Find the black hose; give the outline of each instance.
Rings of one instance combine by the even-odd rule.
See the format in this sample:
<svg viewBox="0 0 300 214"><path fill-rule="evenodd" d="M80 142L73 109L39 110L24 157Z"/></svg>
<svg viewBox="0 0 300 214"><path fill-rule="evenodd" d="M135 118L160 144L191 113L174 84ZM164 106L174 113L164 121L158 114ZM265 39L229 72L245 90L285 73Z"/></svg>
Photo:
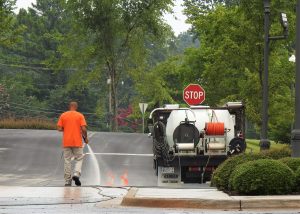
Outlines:
<svg viewBox="0 0 300 214"><path fill-rule="evenodd" d="M153 135L153 152L157 157L161 157L165 162L169 161L171 157L170 158L169 150L170 148L166 140L166 128L163 122L159 121L154 124Z"/></svg>

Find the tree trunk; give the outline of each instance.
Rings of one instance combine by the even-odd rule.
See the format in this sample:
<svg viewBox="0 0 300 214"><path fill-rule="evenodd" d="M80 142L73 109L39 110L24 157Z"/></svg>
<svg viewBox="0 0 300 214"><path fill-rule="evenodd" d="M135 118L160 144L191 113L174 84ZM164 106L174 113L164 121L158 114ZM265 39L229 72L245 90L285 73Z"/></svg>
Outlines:
<svg viewBox="0 0 300 214"><path fill-rule="evenodd" d="M116 71L114 67L113 65L110 73L111 75L111 103L112 109L111 128L113 132L117 132L118 130L118 124L117 117L118 113L117 106L117 86L116 75Z"/></svg>

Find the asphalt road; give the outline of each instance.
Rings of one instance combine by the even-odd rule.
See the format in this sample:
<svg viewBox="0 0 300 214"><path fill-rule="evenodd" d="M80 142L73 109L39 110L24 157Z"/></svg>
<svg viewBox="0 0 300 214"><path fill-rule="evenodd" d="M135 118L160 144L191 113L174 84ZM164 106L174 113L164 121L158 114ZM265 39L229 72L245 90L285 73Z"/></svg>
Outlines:
<svg viewBox="0 0 300 214"><path fill-rule="evenodd" d="M100 169L101 178L99 182L94 182L97 174L95 165L90 154L86 154L83 166L82 181L84 186L95 185L95 187L90 188L92 192L82 192L84 188L63 188L59 190L51 188L46 188L43 190L33 189L30 197L25 197L21 190L17 189L9 192L14 196L7 196L3 191L9 187L1 187L2 200L7 201L14 205L4 204L0 201L0 213L98 213L100 212L107 213L197 213L210 214L215 213L219 214L239 213L243 214L270 213L298 213L294 211L241 211L217 211L144 208L122 207L119 205L122 197L117 198L115 202L106 200L98 202L93 202L94 198L109 197L107 193L101 195L96 186L100 185L105 186L139 186L148 187L157 185L157 180L152 167L152 145L151 140L146 135L140 134L110 133L93 133L91 136L90 145L94 152ZM61 147L61 133L54 131L22 130L0 130L0 186L59 186L64 186L63 173L63 161L61 157L62 152ZM52 205L42 204L49 199ZM77 192L80 193L80 197L76 197ZM77 203L73 204L76 200L81 200ZM85 147L85 153L89 152ZM90 199L87 195L92 194ZM109 193L111 188L107 188ZM95 197L93 194L100 195Z"/></svg>
<svg viewBox="0 0 300 214"><path fill-rule="evenodd" d="M63 175L63 163L61 145L62 134L56 131L26 130L0 130L0 186L61 186L64 184ZM91 133L90 144L99 165L101 178L99 182L97 180L97 174L95 165L90 154L86 154L82 170L82 181L83 185L122 186L157 186L157 180L152 167L152 143L150 138L143 134L111 133ZM89 153L88 149L85 147L84 152Z"/></svg>

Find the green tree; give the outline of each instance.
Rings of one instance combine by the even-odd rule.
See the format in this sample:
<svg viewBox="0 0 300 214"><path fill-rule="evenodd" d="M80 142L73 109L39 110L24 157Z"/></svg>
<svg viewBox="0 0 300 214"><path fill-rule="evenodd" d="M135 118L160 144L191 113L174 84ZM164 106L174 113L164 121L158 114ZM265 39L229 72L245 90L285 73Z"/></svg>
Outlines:
<svg viewBox="0 0 300 214"><path fill-rule="evenodd" d="M85 112L94 112L96 108L94 104L99 97L96 92L92 92L93 86L89 84L85 74L82 75L82 71L79 66L73 67L72 66L60 68L60 59L63 57L58 49L67 33L72 29L72 18L66 9L65 0L37 0L35 4L27 10L21 9L15 17L15 26L26 26L25 30L20 35L23 41L11 46L6 46L1 48L0 82L7 86L7 90L9 94L10 111L11 115L18 117L32 117L41 116L51 118L57 118L60 112L67 109L67 103L72 99L76 99L80 100L81 110ZM88 121L90 124L96 119L95 116L88 116ZM53 95L57 92L57 96ZM76 80L78 77L80 81Z"/></svg>
<svg viewBox="0 0 300 214"><path fill-rule="evenodd" d="M135 86L138 92L138 96L136 98L136 107L139 99L149 103L150 107L159 106L165 103L177 103L180 99L178 96L182 87L182 76L179 72L178 68L181 64L180 57L173 57L159 64L152 69L147 72L143 72L144 68L138 68L142 70L140 71L133 70L132 75L135 82Z"/></svg>
<svg viewBox="0 0 300 214"><path fill-rule="evenodd" d="M117 108L118 104L117 97L117 88L121 74L138 63L143 63L143 58L146 54L145 43L146 39L150 41L158 38L162 38L167 28L162 18L164 11L169 11L172 4L172 0L129 1L121 0L84 1L67 1L80 23L83 23L87 30L95 35L93 40L96 55L100 59L96 60L106 67L102 71L106 72L108 77L111 81L110 88L112 100L112 116L113 114L112 128L113 132L117 130Z"/></svg>
<svg viewBox="0 0 300 214"><path fill-rule="evenodd" d="M192 1L186 1L186 12L189 18L188 20L193 26L193 30L198 36L201 44L199 50L199 56L198 60L202 60L199 70L201 71L198 76L206 90L207 94L207 101L209 105L216 105L233 100L241 100L245 102L248 119L259 127L261 122L261 92L263 65L263 52L264 42L263 37L264 33L263 28L263 2L259 0L251 1L243 0L226 2L210 1L214 4L206 8L199 6L199 4L206 5L206 1ZM273 0L271 8L271 35L277 35L282 33L282 29L278 18L280 11L284 11L288 14L290 25L290 36L288 40L271 42L270 71L270 107L269 111L270 117L270 132L273 139L280 141L288 142L288 135L291 122L293 109L290 86L294 79L294 68L288 60L288 56L293 50L295 27L295 1L283 2L279 0ZM198 13L194 11L202 10Z"/></svg>
<svg viewBox="0 0 300 214"><path fill-rule="evenodd" d="M8 101L9 97L9 94L8 94L5 86L0 84L0 118L5 117L6 114L7 116L7 111L9 107Z"/></svg>
<svg viewBox="0 0 300 214"><path fill-rule="evenodd" d="M13 11L15 4L15 0L0 0L0 47L2 46L9 47L21 40L20 39L19 34L25 29L23 28L25 27L16 25L16 19L15 15Z"/></svg>

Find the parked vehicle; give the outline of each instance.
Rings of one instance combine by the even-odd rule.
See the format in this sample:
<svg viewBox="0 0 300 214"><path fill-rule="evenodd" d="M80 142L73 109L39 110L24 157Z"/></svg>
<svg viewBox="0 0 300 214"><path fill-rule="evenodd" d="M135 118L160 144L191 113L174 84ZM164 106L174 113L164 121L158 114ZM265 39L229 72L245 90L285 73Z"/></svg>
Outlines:
<svg viewBox="0 0 300 214"><path fill-rule="evenodd" d="M179 108L179 105L166 105L165 107L155 109L151 112L148 124L153 141L154 168L158 177L158 185L185 183L204 183L210 180L212 173L227 157L244 152L246 148L245 135L245 106L240 102L229 102L222 107L212 108L208 106L192 106L189 108Z"/></svg>

